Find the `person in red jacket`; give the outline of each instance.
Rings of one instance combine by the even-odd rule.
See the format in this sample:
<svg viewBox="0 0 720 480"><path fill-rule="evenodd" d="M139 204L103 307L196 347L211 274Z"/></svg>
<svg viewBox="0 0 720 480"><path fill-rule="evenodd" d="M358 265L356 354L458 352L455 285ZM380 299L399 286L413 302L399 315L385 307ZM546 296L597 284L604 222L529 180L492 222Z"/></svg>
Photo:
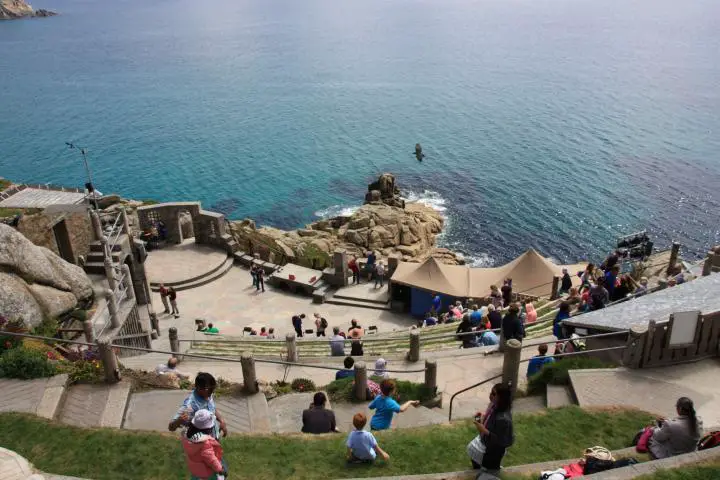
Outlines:
<svg viewBox="0 0 720 480"><path fill-rule="evenodd" d="M188 468L191 474L191 480L222 480L227 474L226 467L223 462L223 450L219 442L212 435L214 428L214 418L210 411L203 409L196 412L186 433L182 438L182 442L186 457Z"/></svg>

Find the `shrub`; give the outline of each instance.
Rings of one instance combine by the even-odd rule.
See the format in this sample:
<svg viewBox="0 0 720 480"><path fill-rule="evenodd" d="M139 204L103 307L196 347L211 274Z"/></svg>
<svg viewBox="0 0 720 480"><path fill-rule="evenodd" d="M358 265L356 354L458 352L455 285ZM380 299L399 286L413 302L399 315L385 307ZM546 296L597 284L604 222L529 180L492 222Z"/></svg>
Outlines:
<svg viewBox="0 0 720 480"><path fill-rule="evenodd" d="M529 378L528 385L528 393L542 393L545 389L546 385L569 385L569 370L605 368L614 367L615 365L609 363L593 357L576 356L560 359L552 363L547 364L536 374Z"/></svg>
<svg viewBox="0 0 720 480"><path fill-rule="evenodd" d="M58 328L58 323L56 319L45 317L41 323L37 326L32 329L32 334L34 335L48 337L53 337L57 334Z"/></svg>
<svg viewBox="0 0 720 480"><path fill-rule="evenodd" d="M296 378L291 383L291 388L293 391L304 392L311 392L316 390L316 386L312 380L303 378Z"/></svg>
<svg viewBox="0 0 720 480"><path fill-rule="evenodd" d="M71 317L80 321L84 321L88 319L88 312L85 310L81 309L77 309L73 311L72 311L70 315Z"/></svg>
<svg viewBox="0 0 720 480"><path fill-rule="evenodd" d="M0 314L0 354L7 350L13 349L22 343L22 338L8 335L2 335L2 330L6 329L9 331L17 332L22 329L22 321L19 322L21 323L8 321L6 317Z"/></svg>
<svg viewBox="0 0 720 480"><path fill-rule="evenodd" d="M2 191L9 187L12 183L11 181L3 178L0 178L0 191Z"/></svg>
<svg viewBox="0 0 720 480"><path fill-rule="evenodd" d="M418 400L422 402L428 401L435 397L436 393L427 388L424 384L401 380L394 380L396 387L393 397L400 403L410 400ZM353 396L353 391L354 377L349 377L333 381L324 388L332 402L345 402L354 401ZM371 380L380 383L383 379L376 377L371 377Z"/></svg>
<svg viewBox="0 0 720 480"><path fill-rule="evenodd" d="M55 364L50 362L46 354L42 352L34 350L29 350L21 346L19 347L5 351L0 357L0 377L8 378L29 379L48 377L55 375L57 371Z"/></svg>
<svg viewBox="0 0 720 480"><path fill-rule="evenodd" d="M61 373L67 373L70 383L102 383L104 380L104 370L102 364L99 360L78 360L73 362L65 362L61 363L58 369Z"/></svg>

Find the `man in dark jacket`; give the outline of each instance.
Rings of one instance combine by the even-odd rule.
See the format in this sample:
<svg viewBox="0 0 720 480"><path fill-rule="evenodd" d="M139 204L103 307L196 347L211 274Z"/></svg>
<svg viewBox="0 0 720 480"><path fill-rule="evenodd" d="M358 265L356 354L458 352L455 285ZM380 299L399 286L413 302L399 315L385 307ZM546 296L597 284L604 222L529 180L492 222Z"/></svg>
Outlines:
<svg viewBox="0 0 720 480"><path fill-rule="evenodd" d="M295 315L292 317L292 321L293 327L297 335L297 337L303 337L302 322L302 321L305 317L305 313L299 315Z"/></svg>
<svg viewBox="0 0 720 480"><path fill-rule="evenodd" d="M491 325L491 329L494 330L500 329L502 325L502 316L501 312L494 307L491 303L488 307L488 319Z"/></svg>
<svg viewBox="0 0 720 480"><path fill-rule="evenodd" d="M501 290L503 301L503 306L506 307L509 305L512 300L512 278L507 278L504 282L503 287L502 285Z"/></svg>
<svg viewBox="0 0 720 480"><path fill-rule="evenodd" d="M519 307L514 303L509 306L508 312L502 320L502 331L506 342L513 338L521 342L524 336L522 323L519 317Z"/></svg>
<svg viewBox="0 0 720 480"><path fill-rule="evenodd" d="M563 268L562 271L563 275L561 281L561 285L559 293L562 295L568 293L570 289L572 286L572 280L567 270L568 269Z"/></svg>
<svg viewBox="0 0 720 480"><path fill-rule="evenodd" d="M301 431L305 433L320 434L333 432L337 431L334 412L325 408L326 399L325 394L321 392L317 392L314 396L313 401L309 409L304 410L302 414L302 427Z"/></svg>

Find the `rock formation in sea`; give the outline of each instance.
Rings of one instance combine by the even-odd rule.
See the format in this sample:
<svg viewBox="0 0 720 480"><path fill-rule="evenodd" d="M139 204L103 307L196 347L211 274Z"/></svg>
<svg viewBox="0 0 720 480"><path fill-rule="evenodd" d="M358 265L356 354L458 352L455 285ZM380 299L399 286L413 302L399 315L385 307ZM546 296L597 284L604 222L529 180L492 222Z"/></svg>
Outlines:
<svg viewBox="0 0 720 480"><path fill-rule="evenodd" d="M349 254L364 257L368 250L373 250L383 257L398 253L403 261L420 262L432 255L443 262L452 264L463 263L463 258L445 248L436 248L436 237L442 231L444 220L436 210L421 203L404 201L400 196L400 190L393 175L385 172L377 181L370 184L365 199L365 204L350 216L341 216L312 223L301 229L286 231L271 227L257 227L252 219L231 222L231 227L235 236L245 248L250 247L265 246L295 263L318 268L329 266L334 250L340 248L346 250Z"/></svg>
<svg viewBox="0 0 720 480"><path fill-rule="evenodd" d="M24 0L0 0L0 20L15 19L26 17L45 17L58 15L54 12L43 9L34 10L31 5L27 4Z"/></svg>
<svg viewBox="0 0 720 480"><path fill-rule="evenodd" d="M26 325L31 327L39 325L45 316L53 318L74 309L80 301L87 299L93 295L92 285L82 268L67 262L47 248L37 246L20 233L10 226L0 223L0 313L9 320L13 321L22 318Z"/></svg>

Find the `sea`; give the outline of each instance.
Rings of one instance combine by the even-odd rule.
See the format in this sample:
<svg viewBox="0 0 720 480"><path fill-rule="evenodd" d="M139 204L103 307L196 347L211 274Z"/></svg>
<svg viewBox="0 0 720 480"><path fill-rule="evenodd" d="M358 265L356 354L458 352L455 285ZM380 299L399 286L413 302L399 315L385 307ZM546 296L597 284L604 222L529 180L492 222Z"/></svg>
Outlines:
<svg viewBox="0 0 720 480"><path fill-rule="evenodd" d="M325 217L351 212L361 204L368 183L384 172L393 172L406 198L427 203L441 211L447 222L439 244L464 253L473 265L501 265L531 247L560 262L602 259L619 236L647 229L658 248L679 241L687 258L699 257L720 239L720 0L318 0L32 0L33 7L58 11L59 17L0 22L0 175L17 181L80 186L87 181L80 151L67 148L66 141L86 148L93 181L102 193L116 192L128 198L202 202L204 208L223 212L233 219L252 217L260 224L290 229ZM419 162L413 154L416 142L421 144L426 157Z"/></svg>

